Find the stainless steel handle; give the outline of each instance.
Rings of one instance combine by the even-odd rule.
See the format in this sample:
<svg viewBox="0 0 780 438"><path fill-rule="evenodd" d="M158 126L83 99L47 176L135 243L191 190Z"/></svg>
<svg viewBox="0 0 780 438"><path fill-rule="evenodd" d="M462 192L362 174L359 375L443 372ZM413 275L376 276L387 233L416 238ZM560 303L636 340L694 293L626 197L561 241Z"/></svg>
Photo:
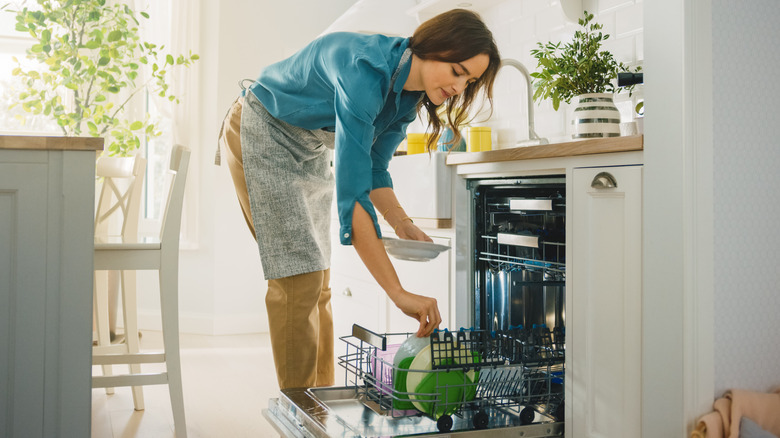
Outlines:
<svg viewBox="0 0 780 438"><path fill-rule="evenodd" d="M383 335L378 334L371 331L356 324L353 324L352 329L352 336L353 336L378 348L384 352L387 348L387 338Z"/></svg>
<svg viewBox="0 0 780 438"><path fill-rule="evenodd" d="M536 199L510 199L510 211L523 210L552 211L552 200Z"/></svg>
<svg viewBox="0 0 780 438"><path fill-rule="evenodd" d="M349 287L347 287L343 290L342 295L349 297L353 296L352 295L352 293Z"/></svg>
<svg viewBox="0 0 780 438"><path fill-rule="evenodd" d="M503 233L497 233L497 239L499 244L528 247L535 248L539 248L539 240L538 236Z"/></svg>
<svg viewBox="0 0 780 438"><path fill-rule="evenodd" d="M616 180L613 175L607 172L599 172L594 178L591 184L592 188L600 189L609 188L616 188L618 185Z"/></svg>

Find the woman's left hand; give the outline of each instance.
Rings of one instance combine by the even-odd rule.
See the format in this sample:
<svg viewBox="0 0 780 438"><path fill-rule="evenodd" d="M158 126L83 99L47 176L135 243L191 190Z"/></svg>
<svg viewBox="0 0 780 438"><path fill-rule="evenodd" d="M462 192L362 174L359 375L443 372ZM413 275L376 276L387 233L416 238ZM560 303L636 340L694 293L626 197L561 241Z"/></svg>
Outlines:
<svg viewBox="0 0 780 438"><path fill-rule="evenodd" d="M392 188L384 187L373 190L370 195L372 201L378 209L378 211L393 228L396 235L401 239L434 242L431 238L413 223L412 219L405 212L398 201Z"/></svg>
<svg viewBox="0 0 780 438"><path fill-rule="evenodd" d="M394 230L397 236L401 239L422 241L433 242L432 238L430 237L412 222L412 221L408 219L402 221Z"/></svg>

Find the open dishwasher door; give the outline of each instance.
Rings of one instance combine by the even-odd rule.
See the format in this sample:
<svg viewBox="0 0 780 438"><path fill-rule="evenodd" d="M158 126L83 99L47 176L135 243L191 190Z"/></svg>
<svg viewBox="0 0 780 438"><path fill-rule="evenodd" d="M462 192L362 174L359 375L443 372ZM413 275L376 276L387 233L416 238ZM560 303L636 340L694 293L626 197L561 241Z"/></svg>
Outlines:
<svg viewBox="0 0 780 438"><path fill-rule="evenodd" d="M338 359L346 371L347 387L282 389L278 398L271 399L263 414L282 436L287 438L396 437L440 437L444 436L501 438L506 437L562 437L565 425L552 414L558 411L557 401L562 399L562 383L556 382L564 372L553 351L534 350L511 335L494 337L484 331L440 332L431 336L431 369L416 371L415 366L405 369L393 365L392 357L382 354L388 350L387 339L403 339L410 334L392 334L378 335L355 325L352 336L342 338L348 345L347 354ZM426 389L398 390L393 379L401 371L411 374L417 372L434 382ZM452 375L471 376L465 385L453 384ZM506 348L513 350L512 357L496 356L496 350ZM468 351L469 361L458 360L458 351ZM414 406L404 405L411 400Z"/></svg>

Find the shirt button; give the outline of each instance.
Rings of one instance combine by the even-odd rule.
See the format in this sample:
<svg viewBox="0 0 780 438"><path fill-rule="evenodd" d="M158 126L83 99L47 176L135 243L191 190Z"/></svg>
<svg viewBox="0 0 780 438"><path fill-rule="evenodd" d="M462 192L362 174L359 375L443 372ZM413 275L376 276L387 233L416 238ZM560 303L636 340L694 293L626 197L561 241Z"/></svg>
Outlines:
<svg viewBox="0 0 780 438"><path fill-rule="evenodd" d="M343 237L344 236L346 238L347 238L351 235L348 233L344 233Z"/></svg>

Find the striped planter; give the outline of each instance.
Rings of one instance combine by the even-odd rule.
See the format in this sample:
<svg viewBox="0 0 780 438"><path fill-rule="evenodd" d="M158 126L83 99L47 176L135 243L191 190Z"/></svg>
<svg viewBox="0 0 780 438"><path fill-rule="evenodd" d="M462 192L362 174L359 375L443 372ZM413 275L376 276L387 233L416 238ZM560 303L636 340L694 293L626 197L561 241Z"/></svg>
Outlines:
<svg viewBox="0 0 780 438"><path fill-rule="evenodd" d="M573 138L616 137L620 135L619 122L620 124L620 114L613 100L613 94L607 93L594 93L575 96L574 101L574 115L573 119L574 131Z"/></svg>

